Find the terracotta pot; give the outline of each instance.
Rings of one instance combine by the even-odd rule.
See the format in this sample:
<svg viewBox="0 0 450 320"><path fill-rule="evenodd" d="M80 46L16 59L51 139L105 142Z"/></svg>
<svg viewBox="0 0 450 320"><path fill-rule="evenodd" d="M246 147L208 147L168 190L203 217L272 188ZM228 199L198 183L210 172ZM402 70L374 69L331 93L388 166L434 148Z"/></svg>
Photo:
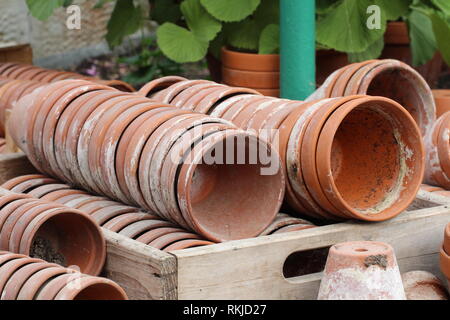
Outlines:
<svg viewBox="0 0 450 320"><path fill-rule="evenodd" d="M150 230L144 233L137 238L136 241L141 242L147 244L162 236L172 233L179 232L184 232L186 231L182 229L174 226L175 227L160 227L153 229Z"/></svg>
<svg viewBox="0 0 450 320"><path fill-rule="evenodd" d="M291 225L285 226L273 232L273 234L287 233L290 232L300 231L308 229L315 228L315 226L307 224L293 224L295 225Z"/></svg>
<svg viewBox="0 0 450 320"><path fill-rule="evenodd" d="M303 219L296 218L288 215L287 214L279 213L276 218L260 235L260 236L269 235L282 228L286 226L297 226L295 225L309 226L314 227L314 225L310 222Z"/></svg>
<svg viewBox="0 0 450 320"><path fill-rule="evenodd" d="M331 247L328 256L318 296L318 300L404 300L406 299L401 277L398 267L394 252L391 246L385 243L365 241L357 241L338 244Z"/></svg>
<svg viewBox="0 0 450 320"><path fill-rule="evenodd" d="M157 220L158 218L157 216L151 215L147 213L138 211L136 212L131 212L117 215L110 219L105 222L102 227L109 230L114 232L118 232L130 224L141 221L150 220Z"/></svg>
<svg viewBox="0 0 450 320"><path fill-rule="evenodd" d="M168 246L162 250L167 252L179 250L185 249L202 246L215 244L213 243L215 242L206 241L204 240L189 239L185 240L182 240L175 242Z"/></svg>
<svg viewBox="0 0 450 320"><path fill-rule="evenodd" d="M30 196L31 196L35 198L41 198L50 193L55 191L67 189L71 188L68 185L64 184L57 183L55 184L47 184L36 188L29 192Z"/></svg>
<svg viewBox="0 0 450 320"><path fill-rule="evenodd" d="M181 167L178 178L178 201L185 220L190 220L194 223L196 232L213 241L222 241L252 237L262 232L274 219L280 207L284 192L284 176L279 164L278 156L274 150L254 136L240 131L226 130L204 138L203 143L194 147ZM237 158L232 159L234 164L220 164L212 165L202 162L205 155L217 146L223 146L228 143L235 142L234 148L244 148L247 154L254 152L257 145L266 150L270 150L271 159L277 173L270 175L261 174L261 163L237 165ZM220 195L227 194L226 200ZM222 213L227 210L227 216ZM251 225L245 221L252 221ZM224 226L229 226L224 231ZM226 157L226 149L223 157ZM252 189L257 186L257 190Z"/></svg>
<svg viewBox="0 0 450 320"><path fill-rule="evenodd" d="M321 187L326 196L339 211L359 219L370 221L382 221L397 215L407 208L414 199L422 181L424 169L424 151L419 130L410 115L399 105L392 100L380 97L367 97L353 100L346 103L331 115L324 125L317 143L316 160L317 172ZM346 171L344 159L350 159L351 164ZM365 146L377 146L377 150L364 150ZM352 138L364 135L364 141L359 142ZM383 153L382 159L375 159L373 155ZM395 137L396 141L389 142L389 137ZM348 156L344 156L346 150L350 152ZM383 184L378 183L382 176ZM333 172L332 176L327 173ZM373 193L374 187L377 192Z"/></svg>
<svg viewBox="0 0 450 320"><path fill-rule="evenodd" d="M446 227L444 235L444 239L443 248L445 252L449 253L450 251L450 225L449 223Z"/></svg>
<svg viewBox="0 0 450 320"><path fill-rule="evenodd" d="M171 103L174 98L180 93L186 89L191 87L197 84L202 84L213 83L212 81L206 80L183 80L174 84L169 87L158 92L152 96L153 97L151 98L164 103Z"/></svg>
<svg viewBox="0 0 450 320"><path fill-rule="evenodd" d="M435 107L429 86L417 72L406 64L396 60L376 60L369 63L361 63L347 66L336 71L328 77L324 84L306 100L310 101L334 96L332 89L342 81L349 84L345 88L345 95L362 94L387 97L399 103L409 111L418 124L423 134L429 131L435 120ZM357 70L353 66L360 67L349 79L348 74L345 74L345 70Z"/></svg>
<svg viewBox="0 0 450 320"><path fill-rule="evenodd" d="M440 268L442 273L444 274L447 279L447 282L449 286L450 284L450 255L442 248L441 247L440 254Z"/></svg>
<svg viewBox="0 0 450 320"><path fill-rule="evenodd" d="M28 265L41 262L41 260L39 259L32 258L28 257L24 256L26 257L17 258L10 260L6 262L0 266L0 294L3 295L4 289L7 284L9 279L14 275L16 271L25 266Z"/></svg>
<svg viewBox="0 0 450 320"><path fill-rule="evenodd" d="M279 97L280 95L280 90L278 89L257 89L258 92L263 95L273 97Z"/></svg>
<svg viewBox="0 0 450 320"><path fill-rule="evenodd" d="M139 212L139 209L133 207L117 204L116 205L105 207L98 210L96 210L92 213L90 215L99 225L103 225L105 223L109 220L120 215L127 213Z"/></svg>
<svg viewBox="0 0 450 320"><path fill-rule="evenodd" d="M440 117L440 116L448 111L450 111L450 90L444 89L434 89L432 91L436 107L436 117Z"/></svg>
<svg viewBox="0 0 450 320"><path fill-rule="evenodd" d="M223 66L233 69L251 71L275 71L279 70L279 55L275 54L261 54L246 53L230 50L223 46L222 50L222 54L221 58Z"/></svg>
<svg viewBox="0 0 450 320"><path fill-rule="evenodd" d="M124 290L114 282L105 278L86 276L88 277L82 277L66 284L58 293L55 297L55 300L128 300L127 296Z"/></svg>
<svg viewBox="0 0 450 320"><path fill-rule="evenodd" d="M24 282L17 295L15 300L33 300L40 288L48 281L52 278L56 277L63 274L66 274L71 271L70 269L62 268L59 265L55 267L49 267L39 271L35 273Z"/></svg>
<svg viewBox="0 0 450 320"><path fill-rule="evenodd" d="M450 189L450 160L446 159L448 158L449 142L445 135L450 131L450 112L446 112L438 118L438 119L433 125L431 129L424 138L424 141L426 149L426 165L424 181L426 183L442 187L446 189Z"/></svg>
<svg viewBox="0 0 450 320"><path fill-rule="evenodd" d="M178 82L186 80L185 78L177 76L168 76L160 78L151 81L142 87L137 93L146 97L151 97L156 93L169 87Z"/></svg>
<svg viewBox="0 0 450 320"><path fill-rule="evenodd" d="M430 185L422 184L420 188L420 189L428 192L439 191L443 191L443 189L439 187L432 186Z"/></svg>
<svg viewBox="0 0 450 320"><path fill-rule="evenodd" d="M137 221L128 225L121 229L118 233L124 236L134 239L147 232L156 229L166 227L175 227L172 223L161 220L146 219L144 220Z"/></svg>
<svg viewBox="0 0 450 320"><path fill-rule="evenodd" d="M223 78L223 82L228 85L232 86L243 87L251 87L255 89L275 89L279 87L279 83L280 77L279 72L271 72L251 71L237 70L224 67L222 69Z"/></svg>
<svg viewBox="0 0 450 320"><path fill-rule="evenodd" d="M135 92L136 90L134 87L127 83L123 81L119 80L96 80L92 82L94 82L103 85L108 86L123 92Z"/></svg>
<svg viewBox="0 0 450 320"><path fill-rule="evenodd" d="M24 175L13 178L3 183L0 187L9 190L11 190L19 185L28 181L31 181L37 179L46 179L46 175L36 174L32 174L28 175Z"/></svg>
<svg viewBox="0 0 450 320"><path fill-rule="evenodd" d="M410 46L410 41L408 33L408 28L405 22L388 22L384 37L385 41L385 45L381 55L381 59L396 59L404 62L412 66L412 52ZM426 80L433 88L437 83L443 63L442 56L437 52L432 59L425 64L415 68Z"/></svg>
<svg viewBox="0 0 450 320"><path fill-rule="evenodd" d="M449 295L444 285L437 277L430 273L425 271L412 271L402 274L403 284L407 300L449 300Z"/></svg>
<svg viewBox="0 0 450 320"><path fill-rule="evenodd" d="M194 84L185 89L178 94L171 100L170 104L176 107L183 109L193 110L195 106L191 103L186 106L186 102L192 97L196 98L200 95L201 96L199 99L203 98L207 93L204 92L207 90L215 90L224 86L213 82L207 82L205 83Z"/></svg>
<svg viewBox="0 0 450 320"><path fill-rule="evenodd" d="M147 244L150 246L161 250L162 250L169 245L173 243L182 240L195 239L199 239L201 238L197 235L192 233L186 232L174 232L159 237Z"/></svg>

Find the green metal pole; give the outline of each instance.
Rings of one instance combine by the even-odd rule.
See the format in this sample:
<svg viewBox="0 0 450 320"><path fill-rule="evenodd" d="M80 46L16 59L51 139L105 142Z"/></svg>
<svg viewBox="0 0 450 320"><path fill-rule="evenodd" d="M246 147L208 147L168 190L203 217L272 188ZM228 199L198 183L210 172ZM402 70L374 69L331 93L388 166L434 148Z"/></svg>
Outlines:
<svg viewBox="0 0 450 320"><path fill-rule="evenodd" d="M280 0L280 79L281 97L296 100L303 100L309 96L315 89L315 0Z"/></svg>

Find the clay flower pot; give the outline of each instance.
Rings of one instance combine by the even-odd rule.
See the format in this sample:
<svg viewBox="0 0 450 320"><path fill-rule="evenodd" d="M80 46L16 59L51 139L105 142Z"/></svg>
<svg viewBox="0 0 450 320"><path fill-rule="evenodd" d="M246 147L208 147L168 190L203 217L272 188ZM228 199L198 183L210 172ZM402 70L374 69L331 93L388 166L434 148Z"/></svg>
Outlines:
<svg viewBox="0 0 450 320"><path fill-rule="evenodd" d="M88 275L80 273L72 269L65 268L43 260L29 257L24 255L11 254L10 252L0 251L0 294L1 300L128 300L127 296L123 289L114 282L108 279Z"/></svg>
<svg viewBox="0 0 450 320"><path fill-rule="evenodd" d="M186 80L185 78L177 76L168 76L160 78L151 81L144 85L137 93L146 97L151 97L156 93L169 87L178 82Z"/></svg>
<svg viewBox="0 0 450 320"><path fill-rule="evenodd" d="M318 300L404 300L406 299L401 277L394 252L392 247L386 243L366 241L354 241L335 245L330 248L324 272L319 291Z"/></svg>
<svg viewBox="0 0 450 320"><path fill-rule="evenodd" d="M430 87L418 72L406 64L397 60L388 59L384 60L375 60L349 65L337 70L329 76L322 86L306 100L310 101L325 98L345 95L362 94L387 97L399 103L409 111L419 126L423 135L431 129L431 126L435 120L435 106ZM340 86L341 90L337 90Z"/></svg>
<svg viewBox="0 0 450 320"><path fill-rule="evenodd" d="M444 235L444 241L443 248L445 252L450 253L450 222L446 227Z"/></svg>
<svg viewBox="0 0 450 320"><path fill-rule="evenodd" d="M182 165L178 177L178 202L184 218L191 221L194 225L194 230L208 239L219 242L234 239L239 239L253 237L262 232L274 219L280 207L284 192L284 178L279 162L276 152L262 141L251 135L240 131L226 130L204 138L203 143L194 147ZM239 165L235 153L233 164L222 164L208 165L204 160L204 156L217 146L223 147L228 143L235 143L234 147L241 150L245 149L247 154L257 151L257 146L271 152L270 153L276 173L269 175L264 175L260 169L264 166L260 163L252 164L247 163ZM223 156L226 158L226 148ZM222 194L228 194L225 199Z"/></svg>
<svg viewBox="0 0 450 320"><path fill-rule="evenodd" d="M425 271L410 271L402 275L403 284L407 300L449 300L449 295L444 285L437 277L430 273Z"/></svg>
<svg viewBox="0 0 450 320"><path fill-rule="evenodd" d="M255 89L271 89L271 95L276 93L276 91L279 87L279 55L275 54L270 54L264 55L260 54L244 53L230 50L224 47L222 49L222 81L226 84L232 86L245 87Z"/></svg>
<svg viewBox="0 0 450 320"><path fill-rule="evenodd" d="M378 97L367 97L353 100L345 103L332 113L323 126L317 141L316 158L317 174L321 189L332 205L342 213L360 219L370 221L381 221L391 218L406 209L413 200L419 188L423 177L424 167L424 151L419 130L411 116L399 105L390 99ZM306 138L310 128L315 128L312 121L307 129ZM374 157L375 154L384 154L381 158ZM349 159L348 168L344 159ZM361 136L365 137L360 141L356 138ZM309 152L303 147L302 152Z"/></svg>
<svg viewBox="0 0 450 320"><path fill-rule="evenodd" d="M440 117L440 116L448 111L450 111L450 90L442 89L434 89L432 91L436 107L436 117Z"/></svg>
<svg viewBox="0 0 450 320"><path fill-rule="evenodd" d="M440 267L441 271L445 276L447 278L447 282L450 287L450 255L442 248L441 247L440 254Z"/></svg>

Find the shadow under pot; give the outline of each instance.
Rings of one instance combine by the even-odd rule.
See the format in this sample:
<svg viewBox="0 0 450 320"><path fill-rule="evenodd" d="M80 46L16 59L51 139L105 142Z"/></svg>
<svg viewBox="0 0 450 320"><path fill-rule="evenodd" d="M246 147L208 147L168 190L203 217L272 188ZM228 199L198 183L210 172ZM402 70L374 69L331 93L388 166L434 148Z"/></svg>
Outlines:
<svg viewBox="0 0 450 320"><path fill-rule="evenodd" d="M180 209L185 220L191 222L196 232L210 240L218 242L237 239L250 238L258 235L273 221L280 208L284 194L285 181L278 154L272 147L262 140L251 134L240 130L225 130L208 136L198 144L186 155L180 168L177 180L177 196Z"/></svg>

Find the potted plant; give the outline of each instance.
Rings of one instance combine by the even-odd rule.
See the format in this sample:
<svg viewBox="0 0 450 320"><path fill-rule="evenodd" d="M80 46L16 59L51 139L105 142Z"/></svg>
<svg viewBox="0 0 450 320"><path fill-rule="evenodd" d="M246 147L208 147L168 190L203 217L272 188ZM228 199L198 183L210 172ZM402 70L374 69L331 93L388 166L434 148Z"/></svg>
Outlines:
<svg viewBox="0 0 450 320"><path fill-rule="evenodd" d="M431 85L437 80L442 64L442 56L448 65L450 61L450 48L447 37L450 32L450 7L447 0L399 0L395 1L381 0L372 1L368 0L355 1L351 0L317 0L317 42L321 47L334 50L338 56L346 52L349 62L355 62L378 58L392 58L401 60L417 68ZM378 28L369 29L366 25L372 11L367 9L374 4L378 6L381 14ZM336 65L336 69L344 65Z"/></svg>

